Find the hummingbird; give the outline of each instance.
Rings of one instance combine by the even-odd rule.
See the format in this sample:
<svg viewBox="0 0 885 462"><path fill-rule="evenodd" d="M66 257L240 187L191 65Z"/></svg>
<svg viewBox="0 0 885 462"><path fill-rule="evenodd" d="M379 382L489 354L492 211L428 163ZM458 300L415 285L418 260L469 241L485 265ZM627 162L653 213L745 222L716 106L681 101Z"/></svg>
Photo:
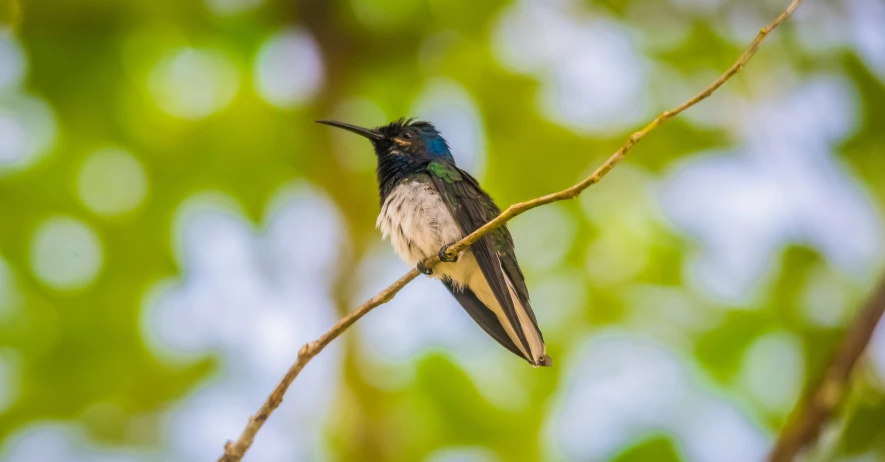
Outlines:
<svg viewBox="0 0 885 462"><path fill-rule="evenodd" d="M346 130L366 138L372 143L377 159L376 173L380 197L380 211L376 223L384 238L388 238L398 256L408 264L415 265L424 274L440 280L464 309L485 332L500 344L535 367L553 365L530 304L528 289L516 258L512 237L505 225L494 229L453 258L446 256L447 248L502 213L491 197L481 188L477 180L457 166L448 144L439 131L431 123L412 119L400 119L383 126L366 128L336 121L320 120L315 122ZM431 269L425 268L421 262L437 254L442 261Z"/></svg>

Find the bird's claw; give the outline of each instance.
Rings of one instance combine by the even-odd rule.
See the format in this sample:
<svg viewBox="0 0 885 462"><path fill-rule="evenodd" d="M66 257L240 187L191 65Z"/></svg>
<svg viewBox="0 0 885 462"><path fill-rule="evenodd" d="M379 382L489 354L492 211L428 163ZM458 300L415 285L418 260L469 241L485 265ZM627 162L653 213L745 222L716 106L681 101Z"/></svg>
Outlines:
<svg viewBox="0 0 885 462"><path fill-rule="evenodd" d="M430 268L426 268L423 263L424 262L419 262L416 266L419 271L424 274L429 276L433 274L433 270Z"/></svg>
<svg viewBox="0 0 885 462"><path fill-rule="evenodd" d="M450 245L445 245L439 250L438 255L441 262L455 262L458 260L458 256L450 257L446 253ZM433 275L433 269L425 267L423 261L416 264L416 268L422 273L426 275Z"/></svg>
<svg viewBox="0 0 885 462"><path fill-rule="evenodd" d="M448 262L450 263L455 262L459 259L457 255L450 257L446 253L450 246L451 245L445 245L438 251L438 256L442 262Z"/></svg>

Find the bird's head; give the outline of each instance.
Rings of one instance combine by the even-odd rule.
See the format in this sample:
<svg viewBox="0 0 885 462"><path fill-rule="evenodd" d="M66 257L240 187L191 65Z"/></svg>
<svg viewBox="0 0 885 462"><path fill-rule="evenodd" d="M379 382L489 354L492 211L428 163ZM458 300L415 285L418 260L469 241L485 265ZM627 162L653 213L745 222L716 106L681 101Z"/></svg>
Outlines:
<svg viewBox="0 0 885 462"><path fill-rule="evenodd" d="M436 159L444 159L454 162L449 146L440 133L431 123L412 119L400 119L385 125L369 129L341 122L324 120L316 121L319 123L347 130L367 138L371 141L380 162L391 157L403 162L424 162Z"/></svg>

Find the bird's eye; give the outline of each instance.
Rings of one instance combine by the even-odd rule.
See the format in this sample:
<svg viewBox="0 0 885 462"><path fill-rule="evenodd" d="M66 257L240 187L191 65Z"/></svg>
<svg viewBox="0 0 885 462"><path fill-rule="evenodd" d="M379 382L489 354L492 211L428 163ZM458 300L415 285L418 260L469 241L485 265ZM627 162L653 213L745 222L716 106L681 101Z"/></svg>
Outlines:
<svg viewBox="0 0 885 462"><path fill-rule="evenodd" d="M403 135L403 137L407 139L410 139L414 136L412 132L405 132Z"/></svg>

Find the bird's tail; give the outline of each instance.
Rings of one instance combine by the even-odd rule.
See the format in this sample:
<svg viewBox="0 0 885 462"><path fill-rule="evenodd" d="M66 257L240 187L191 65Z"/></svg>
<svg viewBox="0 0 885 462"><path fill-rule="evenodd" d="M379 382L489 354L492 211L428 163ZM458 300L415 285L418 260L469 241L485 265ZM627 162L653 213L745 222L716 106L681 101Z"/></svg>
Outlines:
<svg viewBox="0 0 885 462"><path fill-rule="evenodd" d="M525 304L520 300L508 278L507 282L511 298L516 311L520 329L524 334L530 351L526 352L513 329L508 329L508 334L511 334L512 339L527 360L535 367L544 366L552 366L552 360L546 353L546 346L541 332L538 326L530 305L526 302ZM501 323L507 323L506 319L501 319Z"/></svg>
<svg viewBox="0 0 885 462"><path fill-rule="evenodd" d="M530 340L529 341L530 350L537 354L526 354L523 348L516 346L521 343L487 285L478 287L477 293L471 288L465 286L457 287L450 281L442 281L459 303L480 327L495 340L500 344L516 355L522 357L535 367L552 365L552 361L546 354L542 336L536 326L532 321L532 316L528 316L527 322L522 328L524 332L529 332L526 337L528 339L534 338L541 340L539 345L536 340L534 349ZM523 321L530 312L525 310L517 301L518 313L525 313L517 318ZM530 332L536 332L536 336L531 335Z"/></svg>

